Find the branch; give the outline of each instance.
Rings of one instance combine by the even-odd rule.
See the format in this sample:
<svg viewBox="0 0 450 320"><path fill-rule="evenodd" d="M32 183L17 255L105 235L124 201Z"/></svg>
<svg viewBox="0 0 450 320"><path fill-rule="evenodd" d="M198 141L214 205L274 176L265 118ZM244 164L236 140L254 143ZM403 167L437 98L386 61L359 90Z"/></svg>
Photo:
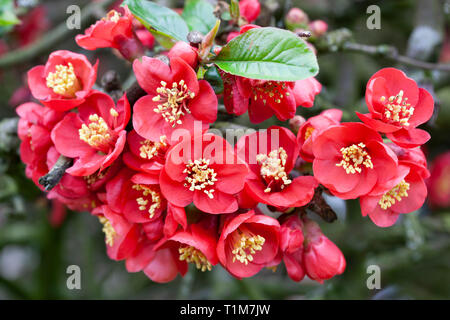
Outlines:
<svg viewBox="0 0 450 320"><path fill-rule="evenodd" d="M49 191L55 187L59 182L65 173L66 169L70 167L72 164L72 159L61 155L58 159L57 161L50 171L45 175L40 178L39 179L39 184L43 185L45 190Z"/></svg>
<svg viewBox="0 0 450 320"><path fill-rule="evenodd" d="M76 29L69 29L66 24L66 19L61 24L57 26L38 41L35 42L24 49L17 49L6 54L0 58L0 68L8 68L23 63L23 62L34 58L50 50L57 43L68 38L72 35L80 31ZM99 3L94 2L86 6L81 12L81 27L87 26L90 22L94 21L99 10L107 7L112 4L115 0L105 0Z"/></svg>
<svg viewBox="0 0 450 320"><path fill-rule="evenodd" d="M337 215L336 214L330 206L326 202L322 195L324 188L320 186L315 190L315 193L312 200L311 201L306 207L311 210L317 214L325 221L330 223L336 220L337 219Z"/></svg>
<svg viewBox="0 0 450 320"><path fill-rule="evenodd" d="M418 60L405 56L400 55L395 47L383 44L377 46L361 44L354 42L352 38L353 36L350 30L343 28L345 29L340 29L330 32L323 37L314 42L319 52L351 52L365 54L372 56L381 57L403 64L427 70L437 70L446 72L450 72L450 64L439 64L426 62Z"/></svg>

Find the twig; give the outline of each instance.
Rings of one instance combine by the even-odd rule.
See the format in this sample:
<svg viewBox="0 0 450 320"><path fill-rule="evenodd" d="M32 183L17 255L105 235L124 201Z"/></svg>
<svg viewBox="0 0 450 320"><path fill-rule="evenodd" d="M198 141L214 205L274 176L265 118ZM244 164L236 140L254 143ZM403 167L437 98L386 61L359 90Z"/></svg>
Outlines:
<svg viewBox="0 0 450 320"><path fill-rule="evenodd" d="M317 214L325 221L330 223L336 220L337 219L337 215L336 214L333 210L326 202L322 195L323 191L324 191L323 187L319 186L316 190L312 200L311 201L307 206L307 208L311 210Z"/></svg>
<svg viewBox="0 0 450 320"><path fill-rule="evenodd" d="M49 32L42 38L24 49L18 49L10 52L4 55L0 58L0 68L8 68L23 63L23 62L34 58L50 50L57 43L80 31L76 29L69 29L66 24L66 20ZM84 27L88 25L91 21L95 20L98 10L106 7L112 4L116 0L105 0L99 3L94 2L86 6L81 12L81 26Z"/></svg>
<svg viewBox="0 0 450 320"><path fill-rule="evenodd" d="M72 159L66 157L62 155L58 158L58 160L57 161L50 171L45 175L40 178L39 179L39 184L43 185L45 190L49 191L55 187L59 182L63 176L67 168L69 168L72 164Z"/></svg>
<svg viewBox="0 0 450 320"><path fill-rule="evenodd" d="M439 64L426 62L400 55L395 47L383 44L375 46L356 43L353 39L353 35L350 30L343 28L330 32L324 36L314 41L314 43L319 51L320 52L350 52L366 54L372 56L382 57L396 62L427 70L437 70L446 72L450 72L450 65L446 64Z"/></svg>

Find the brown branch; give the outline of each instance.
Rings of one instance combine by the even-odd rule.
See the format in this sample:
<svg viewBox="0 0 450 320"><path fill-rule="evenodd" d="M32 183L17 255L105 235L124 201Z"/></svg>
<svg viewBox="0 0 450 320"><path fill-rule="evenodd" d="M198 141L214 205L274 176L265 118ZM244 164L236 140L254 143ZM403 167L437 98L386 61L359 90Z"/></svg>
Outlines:
<svg viewBox="0 0 450 320"><path fill-rule="evenodd" d="M43 185L45 190L49 191L55 187L59 182L65 173L66 169L70 167L72 164L72 159L61 155L58 159L57 161L50 171L45 175L40 178L39 179L39 184Z"/></svg>
<svg viewBox="0 0 450 320"><path fill-rule="evenodd" d="M306 208L314 212L320 216L323 220L330 223L336 220L337 216L333 209L331 208L325 200L322 195L324 188L320 185L315 191L313 198L310 203L306 206Z"/></svg>

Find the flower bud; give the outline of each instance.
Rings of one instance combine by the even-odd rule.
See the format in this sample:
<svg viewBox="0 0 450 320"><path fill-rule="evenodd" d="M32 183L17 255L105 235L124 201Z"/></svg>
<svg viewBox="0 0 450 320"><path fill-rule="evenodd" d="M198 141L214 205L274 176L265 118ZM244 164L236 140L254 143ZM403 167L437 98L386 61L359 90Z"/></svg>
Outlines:
<svg viewBox="0 0 450 320"><path fill-rule="evenodd" d="M246 22L250 23L256 20L260 13L260 4L258 0L240 0L239 3L240 15L244 17L248 21Z"/></svg>
<svg viewBox="0 0 450 320"><path fill-rule="evenodd" d="M309 24L309 28L312 34L312 36L317 37L319 37L323 35L327 32L328 26L328 25L325 21L321 20L314 20Z"/></svg>
<svg viewBox="0 0 450 320"><path fill-rule="evenodd" d="M430 204L434 207L444 207L442 208L450 207L450 150L445 153L440 155L434 160L433 165L431 171L431 175L428 181L429 196L429 200Z"/></svg>
<svg viewBox="0 0 450 320"><path fill-rule="evenodd" d="M198 55L196 49L195 49L185 42L181 41L179 42L178 42L172 47L168 53L168 57L171 59L175 57L181 58L183 60L187 63L193 68L197 67L198 59Z"/></svg>
<svg viewBox="0 0 450 320"><path fill-rule="evenodd" d="M295 115L292 119L289 120L289 126L292 131L296 134L301 126L306 122L306 119L303 117L299 115Z"/></svg>
<svg viewBox="0 0 450 320"><path fill-rule="evenodd" d="M298 8L292 8L287 14L285 18L285 22L286 26L289 30L294 30L298 28L304 27L309 24L309 19L307 14L302 10Z"/></svg>
<svg viewBox="0 0 450 320"><path fill-rule="evenodd" d="M304 220L305 224L304 225L305 244L303 257L305 270L308 277L321 283L325 280L332 278L333 276L341 274L345 270L346 264L345 258L339 248L323 234L318 224L310 220Z"/></svg>

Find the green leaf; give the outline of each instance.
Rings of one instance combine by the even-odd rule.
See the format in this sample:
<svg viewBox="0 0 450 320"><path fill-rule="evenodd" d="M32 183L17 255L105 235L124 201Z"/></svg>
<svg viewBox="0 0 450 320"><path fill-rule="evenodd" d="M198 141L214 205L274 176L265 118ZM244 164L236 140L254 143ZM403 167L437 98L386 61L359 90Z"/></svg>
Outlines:
<svg viewBox="0 0 450 320"><path fill-rule="evenodd" d="M223 47L220 53L213 62L222 70L231 74L254 79L281 81L293 81L305 79L316 75L319 69L316 57L306 43L292 32L276 28L269 27L265 28L254 28L236 37Z"/></svg>
<svg viewBox="0 0 450 320"><path fill-rule="evenodd" d="M214 9L211 4L204 0L187 0L182 15L189 28L190 31L198 31L205 35L215 26L216 18L213 13Z"/></svg>
<svg viewBox="0 0 450 320"><path fill-rule="evenodd" d="M13 0L0 0L0 26L4 27L9 26L11 26L20 23L20 20L19 20L14 12L14 4Z"/></svg>
<svg viewBox="0 0 450 320"><path fill-rule="evenodd" d="M186 37L189 31L187 26L183 19L174 11L168 8L159 5L153 2L144 0L125 0L123 4L128 6L129 9L136 18L148 29L154 34L179 41L187 41Z"/></svg>
<svg viewBox="0 0 450 320"><path fill-rule="evenodd" d="M239 2L238 0L231 0L230 3L230 12L229 10L230 15L233 20L238 21L239 17L240 17L240 13Z"/></svg>
<svg viewBox="0 0 450 320"><path fill-rule="evenodd" d="M224 88L223 81L216 67L212 66L213 67L208 68L204 75L204 79L208 81L211 86L216 94L220 94L223 93Z"/></svg>

